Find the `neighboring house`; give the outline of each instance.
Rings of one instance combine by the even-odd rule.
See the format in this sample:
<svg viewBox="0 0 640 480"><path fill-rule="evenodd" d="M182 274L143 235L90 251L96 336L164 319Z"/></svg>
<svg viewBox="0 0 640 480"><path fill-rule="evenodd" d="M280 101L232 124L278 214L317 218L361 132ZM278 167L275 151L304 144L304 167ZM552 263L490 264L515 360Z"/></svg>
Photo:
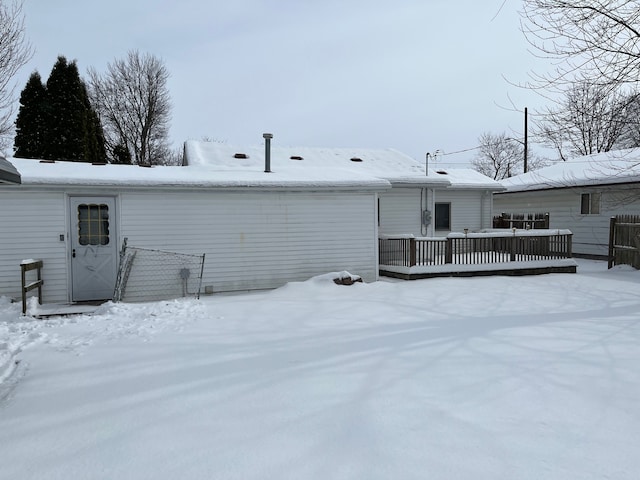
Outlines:
<svg viewBox="0 0 640 480"><path fill-rule="evenodd" d="M10 159L22 180L22 185L0 184L0 295L20 297L20 262L24 259L43 259L44 303L73 302L112 298L120 250L126 237L129 246L206 255L202 287L214 292L238 291L273 288L326 272L347 270L369 282L378 279L378 233L446 234L449 229L480 229L491 225L491 191L502 188L485 177L468 172L424 175L423 166L401 153L385 150L291 149L287 151L275 148L271 152L271 173L265 173L265 148L243 149L203 142L186 142L184 166L145 167L121 165L95 165L73 162L43 162L27 159Z"/></svg>
<svg viewBox="0 0 640 480"><path fill-rule="evenodd" d="M550 228L570 229L573 233L573 251L576 256L604 258L608 255L609 223L613 215L628 213L638 214L640 210L640 149L631 149L579 157L537 170L506 179L501 182L507 190L494 195L494 210L498 213L527 213L548 212L550 217Z"/></svg>

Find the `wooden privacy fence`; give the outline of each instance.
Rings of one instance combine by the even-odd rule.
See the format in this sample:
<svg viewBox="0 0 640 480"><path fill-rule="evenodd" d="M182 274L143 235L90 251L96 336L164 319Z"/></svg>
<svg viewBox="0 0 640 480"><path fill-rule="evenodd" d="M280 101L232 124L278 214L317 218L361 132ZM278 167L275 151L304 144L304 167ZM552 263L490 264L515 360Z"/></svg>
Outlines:
<svg viewBox="0 0 640 480"><path fill-rule="evenodd" d="M524 229L549 229L549 213L501 213L501 214L493 217L493 228L499 229L504 228L513 229L511 228Z"/></svg>
<svg viewBox="0 0 640 480"><path fill-rule="evenodd" d="M618 265L623 264L630 265L637 269L640 269L640 215L620 215L610 218L609 244L608 261L608 268L612 268L613 265Z"/></svg>
<svg viewBox="0 0 640 480"><path fill-rule="evenodd" d="M507 262L548 260L572 257L572 233L568 230L524 230L511 232L463 233L452 233L444 237L383 236L379 238L379 265L408 267L419 266L433 266L449 264L457 264L464 265L502 263Z"/></svg>

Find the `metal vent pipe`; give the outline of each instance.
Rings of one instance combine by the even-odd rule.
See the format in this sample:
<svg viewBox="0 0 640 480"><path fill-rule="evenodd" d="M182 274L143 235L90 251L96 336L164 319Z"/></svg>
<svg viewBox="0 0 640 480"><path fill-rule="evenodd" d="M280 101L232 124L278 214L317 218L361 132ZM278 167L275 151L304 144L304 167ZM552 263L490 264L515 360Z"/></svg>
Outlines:
<svg viewBox="0 0 640 480"><path fill-rule="evenodd" d="M273 134L269 133L263 133L263 137L265 140L265 168L264 172L267 173L271 173L270 165L271 143L271 139L273 138Z"/></svg>

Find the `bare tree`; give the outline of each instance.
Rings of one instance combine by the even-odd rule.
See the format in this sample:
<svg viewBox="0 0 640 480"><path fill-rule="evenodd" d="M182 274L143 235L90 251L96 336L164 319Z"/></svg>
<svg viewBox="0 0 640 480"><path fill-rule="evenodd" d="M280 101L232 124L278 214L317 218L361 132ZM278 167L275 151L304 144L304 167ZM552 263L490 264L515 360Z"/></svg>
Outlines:
<svg viewBox="0 0 640 480"><path fill-rule="evenodd" d="M538 136L548 145L556 150L561 160L566 160L570 157L610 151L616 147L623 132L628 118L627 113L628 106L632 103L634 96L627 95L609 87L585 81L580 81L571 85L564 95L562 102L555 108L550 108L541 113L540 119L537 123L538 129Z"/></svg>
<svg viewBox="0 0 640 480"><path fill-rule="evenodd" d="M163 62L158 58L150 54L141 54L136 50L128 52L126 59L118 59L107 65L107 72L103 75L98 74L94 68L89 69L89 81L90 95L104 127L108 152L118 161L128 158L135 164L164 164L169 153L168 136L171 108L170 97L167 86L169 74Z"/></svg>
<svg viewBox="0 0 640 480"><path fill-rule="evenodd" d="M600 84L616 86L637 82L640 77L640 9L637 0L524 0L521 14L523 18L522 29L528 41L543 57L551 59L556 67L554 73L534 75L533 86L542 87L556 86L581 79L597 79Z"/></svg>
<svg viewBox="0 0 640 480"><path fill-rule="evenodd" d="M14 112L14 101L15 83L12 83L17 71L31 59L33 51L25 37L24 20L21 1L8 2L0 0L0 149L6 149L12 142L10 137L14 128L11 119Z"/></svg>
<svg viewBox="0 0 640 480"><path fill-rule="evenodd" d="M629 101L626 108L625 119L625 123L615 148L624 149L629 148L640 147L640 94L633 94L629 96Z"/></svg>
<svg viewBox="0 0 640 480"><path fill-rule="evenodd" d="M501 180L512 176L522 172L524 160L524 147L522 143L515 139L508 137L506 133L497 134L483 133L479 139L479 152L471 162L475 170L495 180Z"/></svg>

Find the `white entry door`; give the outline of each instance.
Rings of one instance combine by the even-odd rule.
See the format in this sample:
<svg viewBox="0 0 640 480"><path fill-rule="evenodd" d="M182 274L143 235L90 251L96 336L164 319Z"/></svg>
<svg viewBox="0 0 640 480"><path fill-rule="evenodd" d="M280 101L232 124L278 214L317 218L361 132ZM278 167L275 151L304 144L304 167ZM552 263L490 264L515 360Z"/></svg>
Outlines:
<svg viewBox="0 0 640 480"><path fill-rule="evenodd" d="M108 300L112 298L117 274L117 255L115 201L114 197L70 197L71 245L72 301Z"/></svg>

